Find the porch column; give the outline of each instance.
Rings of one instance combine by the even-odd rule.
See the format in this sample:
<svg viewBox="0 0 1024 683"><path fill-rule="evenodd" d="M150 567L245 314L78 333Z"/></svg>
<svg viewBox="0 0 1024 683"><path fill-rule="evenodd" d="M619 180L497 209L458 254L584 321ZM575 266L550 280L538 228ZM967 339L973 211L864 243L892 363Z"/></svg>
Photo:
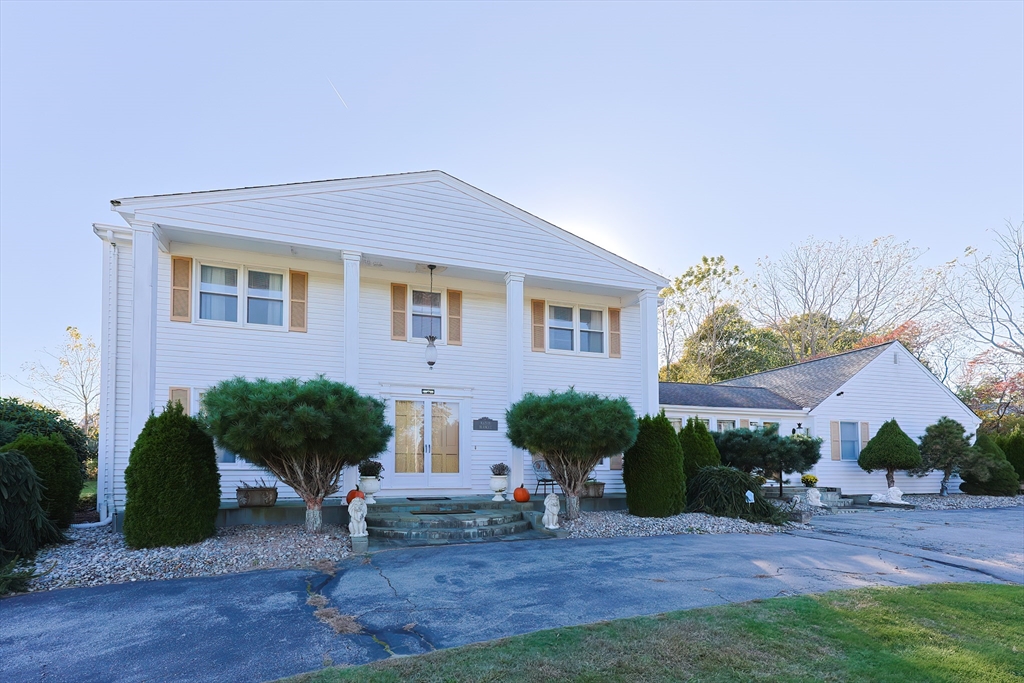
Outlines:
<svg viewBox="0 0 1024 683"><path fill-rule="evenodd" d="M506 288L507 334L507 346L508 362L507 367L508 405L510 406L521 398L523 393L524 335L524 273L509 273L505 277ZM511 472L508 495L511 501L511 491L518 484L524 481L524 463L525 453L509 444L509 456Z"/></svg>
<svg viewBox="0 0 1024 683"><path fill-rule="evenodd" d="M659 304L658 292L654 290L643 290L638 297L640 307L641 319L640 339L641 343L640 355L642 388L641 407L641 414L652 415L657 414L660 406L658 377L659 365L657 327L657 308Z"/></svg>
<svg viewBox="0 0 1024 683"><path fill-rule="evenodd" d="M361 252L343 251L344 273L343 287L344 291L344 351L345 383L360 391L359 374L360 355L359 350L359 309ZM345 469L342 494L354 488L358 482L358 471L353 467Z"/></svg>
<svg viewBox="0 0 1024 683"><path fill-rule="evenodd" d="M155 405L155 373L156 317L158 264L158 241L154 224L148 223L132 222L132 256L133 262L132 293L131 383L130 396L129 433L131 447L142 430Z"/></svg>

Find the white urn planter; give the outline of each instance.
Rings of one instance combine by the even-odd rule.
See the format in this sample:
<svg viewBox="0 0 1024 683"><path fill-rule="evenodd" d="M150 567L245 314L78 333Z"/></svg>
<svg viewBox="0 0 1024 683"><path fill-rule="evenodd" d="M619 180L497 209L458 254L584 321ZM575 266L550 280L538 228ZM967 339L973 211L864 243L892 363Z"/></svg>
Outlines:
<svg viewBox="0 0 1024 683"><path fill-rule="evenodd" d="M490 478L490 488L495 494L491 501L500 502L504 501L502 494L508 488L507 480L507 476L492 475Z"/></svg>
<svg viewBox="0 0 1024 683"><path fill-rule="evenodd" d="M376 477L359 477L359 489L364 493L366 504L373 504L376 502L373 495L379 491L381 486L380 479Z"/></svg>

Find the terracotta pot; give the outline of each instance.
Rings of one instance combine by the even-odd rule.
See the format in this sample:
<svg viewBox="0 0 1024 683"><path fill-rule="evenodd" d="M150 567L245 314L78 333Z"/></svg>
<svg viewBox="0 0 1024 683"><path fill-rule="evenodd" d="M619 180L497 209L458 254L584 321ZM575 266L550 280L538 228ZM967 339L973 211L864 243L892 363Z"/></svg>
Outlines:
<svg viewBox="0 0 1024 683"><path fill-rule="evenodd" d="M522 483L521 486L515 489L513 493L514 501L522 503L530 501L530 495L528 491Z"/></svg>
<svg viewBox="0 0 1024 683"><path fill-rule="evenodd" d="M350 503L356 498L365 498L364 493L357 488L351 490L346 497L346 503Z"/></svg>
<svg viewBox="0 0 1024 683"><path fill-rule="evenodd" d="M236 490L236 497L239 507L271 507L275 505L278 495L278 491L276 487L254 487L248 488L238 487Z"/></svg>

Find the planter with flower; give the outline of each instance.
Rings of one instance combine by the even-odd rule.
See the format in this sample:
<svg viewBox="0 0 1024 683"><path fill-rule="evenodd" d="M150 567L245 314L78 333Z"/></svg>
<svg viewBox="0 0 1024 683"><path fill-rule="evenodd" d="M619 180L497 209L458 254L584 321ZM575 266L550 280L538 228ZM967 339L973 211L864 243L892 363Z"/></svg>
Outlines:
<svg viewBox="0 0 1024 683"><path fill-rule="evenodd" d="M818 478L812 474L804 474L801 478L801 483L807 488L815 488L818 482Z"/></svg>
<svg viewBox="0 0 1024 683"><path fill-rule="evenodd" d="M376 502L373 496L379 491L381 486L380 479L381 472L384 470L383 465L378 460L363 460L358 466L360 476L359 481L359 488L365 496L365 501L368 505Z"/></svg>
<svg viewBox="0 0 1024 683"><path fill-rule="evenodd" d="M504 500L502 493L508 489L508 476L511 470L506 463L498 463L491 466L490 488L495 494L491 501L499 502Z"/></svg>
<svg viewBox="0 0 1024 683"><path fill-rule="evenodd" d="M243 482L236 489L236 498L239 507L271 507L275 505L278 497L278 491L276 483L269 485L261 478L258 482L254 481L251 485Z"/></svg>

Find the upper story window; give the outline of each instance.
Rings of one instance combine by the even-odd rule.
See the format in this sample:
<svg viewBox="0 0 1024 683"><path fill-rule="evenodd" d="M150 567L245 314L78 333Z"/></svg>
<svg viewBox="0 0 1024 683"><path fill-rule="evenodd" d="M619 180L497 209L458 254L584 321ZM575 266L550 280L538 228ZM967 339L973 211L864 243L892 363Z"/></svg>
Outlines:
<svg viewBox="0 0 1024 683"><path fill-rule="evenodd" d="M284 295L283 288L284 278L283 274L252 270L248 270L247 304L247 322L253 324L282 326L284 315Z"/></svg>
<svg viewBox="0 0 1024 683"><path fill-rule="evenodd" d="M549 349L575 351L574 336L574 311L572 307L549 305L548 328L549 339L548 343Z"/></svg>
<svg viewBox="0 0 1024 683"><path fill-rule="evenodd" d="M561 353L584 354L612 358L622 358L621 309L559 303L536 299L530 301L531 330L530 335L532 351Z"/></svg>
<svg viewBox="0 0 1024 683"><path fill-rule="evenodd" d="M412 290L412 338L426 338L431 335L437 340L442 340L442 310L441 305L442 297L440 291L435 292Z"/></svg>
<svg viewBox="0 0 1024 683"><path fill-rule="evenodd" d="M581 308L579 312L580 318L580 352L604 353L604 336L603 311Z"/></svg>
<svg viewBox="0 0 1024 683"><path fill-rule="evenodd" d="M841 460L858 460L860 450L859 437L859 423L855 422L840 422Z"/></svg>
<svg viewBox="0 0 1024 683"><path fill-rule="evenodd" d="M717 428L719 432L723 432L735 429L736 425L735 420L717 420Z"/></svg>
<svg viewBox="0 0 1024 683"><path fill-rule="evenodd" d="M237 322L238 282L238 269L221 267L202 265L200 283L200 319L231 322Z"/></svg>

